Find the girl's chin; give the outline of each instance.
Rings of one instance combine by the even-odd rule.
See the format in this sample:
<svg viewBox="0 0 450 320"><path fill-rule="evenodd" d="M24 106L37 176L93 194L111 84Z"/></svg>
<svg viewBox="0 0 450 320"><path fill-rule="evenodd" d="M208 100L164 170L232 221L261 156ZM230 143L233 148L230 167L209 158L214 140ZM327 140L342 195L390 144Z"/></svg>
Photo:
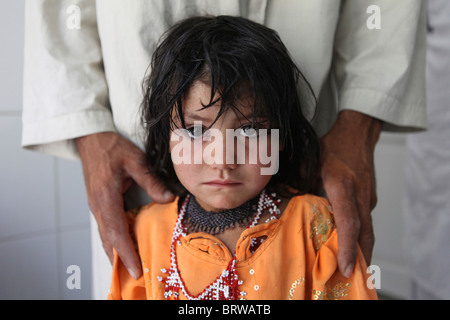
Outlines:
<svg viewBox="0 0 450 320"><path fill-rule="evenodd" d="M241 201L240 201L235 197L225 197L221 197L216 199L213 197L209 197L208 199L204 199L197 197L196 196L196 200L200 205L201 207L207 211L215 211L215 212L234 208L238 207L244 203L245 203L245 200Z"/></svg>

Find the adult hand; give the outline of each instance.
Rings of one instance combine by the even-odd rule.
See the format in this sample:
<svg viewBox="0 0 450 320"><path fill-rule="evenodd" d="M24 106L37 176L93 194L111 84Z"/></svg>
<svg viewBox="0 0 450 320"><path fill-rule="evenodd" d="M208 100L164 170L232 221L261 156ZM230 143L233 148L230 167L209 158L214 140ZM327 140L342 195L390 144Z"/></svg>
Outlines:
<svg viewBox="0 0 450 320"><path fill-rule="evenodd" d="M134 241L131 237L127 217L125 212L123 195L134 182L144 189L154 201L163 203L173 200L174 196L167 191L163 184L153 177L145 173L148 171L145 165L144 153L132 143L115 132L107 132L89 135L76 139L76 143L82 162L89 206L97 222L104 249L112 263L114 258L113 247L133 278L137 279L142 273L139 257L134 245Z"/></svg>
<svg viewBox="0 0 450 320"><path fill-rule="evenodd" d="M340 272L348 278L352 273L355 262L358 242L368 266L370 263L375 240L371 216L371 212L375 208L377 201L374 162L374 150L380 135L381 125L380 121L357 112L345 110L341 111L335 124L329 132L321 138L321 168L320 177L322 181L322 185L333 208L338 236L338 263Z"/></svg>

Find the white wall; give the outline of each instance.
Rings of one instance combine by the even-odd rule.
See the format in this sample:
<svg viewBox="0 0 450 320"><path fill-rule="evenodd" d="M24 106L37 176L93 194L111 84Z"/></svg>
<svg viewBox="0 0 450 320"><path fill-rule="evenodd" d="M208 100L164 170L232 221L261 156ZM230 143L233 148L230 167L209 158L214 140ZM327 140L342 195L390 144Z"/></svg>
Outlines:
<svg viewBox="0 0 450 320"><path fill-rule="evenodd" d="M24 1L4 0L0 2L0 31L2 46L0 53L1 68L0 77L0 278L0 299L90 299L91 295L90 236L88 211L80 164L22 150L20 146L21 137L22 79ZM379 203L373 214L375 230L377 239L372 263L381 267L381 293L404 299L407 288L406 275L403 267L401 241L402 232L401 205L403 170L404 136L400 135L383 134L376 151ZM81 272L81 289L68 290L65 282L69 276L66 272L68 265L79 265Z"/></svg>
<svg viewBox="0 0 450 320"><path fill-rule="evenodd" d="M1 67L0 72L0 262L0 299L90 299L91 295L90 235L89 216L80 163L61 160L21 149L21 128L24 14L24 1L6 0L0 2L0 36L2 47L0 54ZM81 273L81 289L68 290L65 282L69 276L66 272L69 265L79 265Z"/></svg>
<svg viewBox="0 0 450 320"><path fill-rule="evenodd" d="M403 226L402 199L404 187L404 169L403 169L405 149L405 139L406 135L402 134L383 133L377 146L375 152L375 161L377 184L378 205L372 213L376 241L371 264L380 266L380 288L379 293L392 298L401 299L406 299L410 296L408 293L410 289L408 280L407 269L405 266L403 254L404 247L403 240Z"/></svg>

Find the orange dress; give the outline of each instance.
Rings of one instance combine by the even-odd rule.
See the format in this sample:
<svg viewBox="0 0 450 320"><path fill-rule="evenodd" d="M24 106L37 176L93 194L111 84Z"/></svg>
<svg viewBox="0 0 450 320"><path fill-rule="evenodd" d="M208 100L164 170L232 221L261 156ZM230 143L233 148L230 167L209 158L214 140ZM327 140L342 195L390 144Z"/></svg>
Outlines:
<svg viewBox="0 0 450 320"><path fill-rule="evenodd" d="M363 255L359 248L353 275L347 279L338 271L337 256L337 236L332 211L329 203L326 199L310 195L292 197L279 219L271 220L247 229L241 234L236 247L236 273L240 281L238 286L239 298L250 300L271 300L298 299L302 300L345 299L377 299L376 290L368 287L367 283L371 281ZM140 256L142 260L143 275L137 281L130 277L117 255L113 267L112 283L107 299L165 299L165 286L163 282L171 265L170 252L173 231L178 215L177 200L168 204L153 203L141 208L136 218L134 231ZM219 276L233 258L232 254L224 244L214 236L204 233L193 233L183 237L175 247L179 269L187 291L190 295L194 296L201 292ZM250 249L252 239L261 237L265 239L253 253ZM187 299L180 289L178 299Z"/></svg>

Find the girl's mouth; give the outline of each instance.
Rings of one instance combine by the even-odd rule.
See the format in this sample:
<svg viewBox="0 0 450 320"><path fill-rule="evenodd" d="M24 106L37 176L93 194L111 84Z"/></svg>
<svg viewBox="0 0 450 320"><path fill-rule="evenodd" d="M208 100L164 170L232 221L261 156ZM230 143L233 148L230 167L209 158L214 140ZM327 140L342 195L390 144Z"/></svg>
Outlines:
<svg viewBox="0 0 450 320"><path fill-rule="evenodd" d="M214 180L204 183L205 184L209 186L220 187L236 187L242 185L242 183L232 180L226 179L228 180Z"/></svg>

